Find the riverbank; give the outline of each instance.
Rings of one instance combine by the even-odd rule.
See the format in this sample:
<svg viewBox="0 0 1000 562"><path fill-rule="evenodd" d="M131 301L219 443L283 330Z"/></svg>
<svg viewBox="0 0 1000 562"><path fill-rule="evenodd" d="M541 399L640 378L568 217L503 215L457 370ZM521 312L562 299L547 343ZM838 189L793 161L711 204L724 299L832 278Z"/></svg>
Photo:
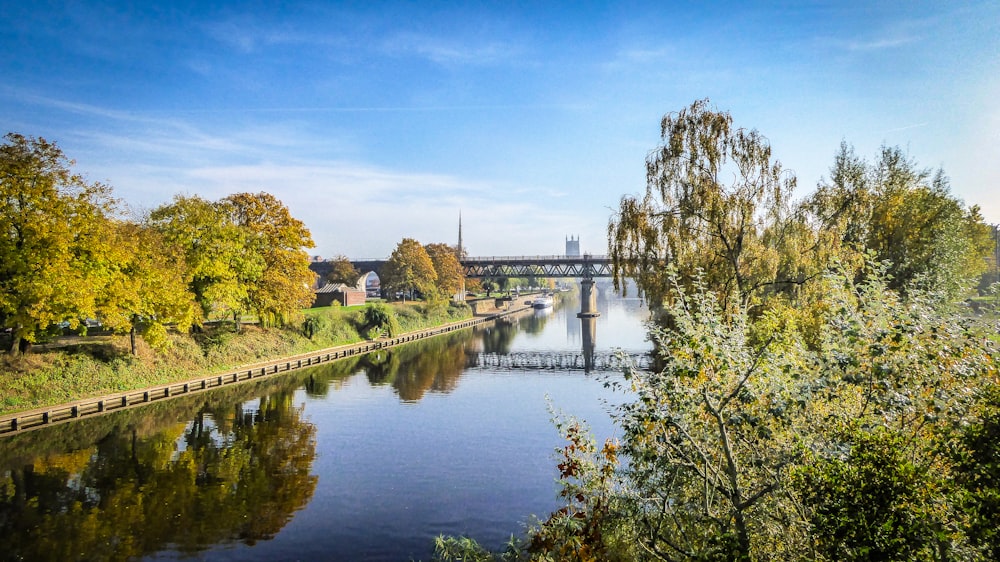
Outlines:
<svg viewBox="0 0 1000 562"><path fill-rule="evenodd" d="M257 362L194 377L189 376L142 387L138 386L111 393L95 393L71 401L55 402L26 410L0 412L0 435L7 435L149 403L267 377L339 359L353 356L471 327L492 321L499 317L531 309L522 302L509 301L499 305L493 312L435 326L406 332L396 336L325 348Z"/></svg>
<svg viewBox="0 0 1000 562"><path fill-rule="evenodd" d="M140 342L138 357L129 353L128 337L115 335L61 338L20 357L0 356L0 416L71 403L79 400L141 390L237 370L244 365L287 358L366 341L365 306L343 308L335 307L306 310L301 324L278 329L244 326L238 333L229 326L209 326L195 334L171 334L169 348L157 352ZM395 303L390 306L401 333L416 332L473 318L472 310L464 304Z"/></svg>

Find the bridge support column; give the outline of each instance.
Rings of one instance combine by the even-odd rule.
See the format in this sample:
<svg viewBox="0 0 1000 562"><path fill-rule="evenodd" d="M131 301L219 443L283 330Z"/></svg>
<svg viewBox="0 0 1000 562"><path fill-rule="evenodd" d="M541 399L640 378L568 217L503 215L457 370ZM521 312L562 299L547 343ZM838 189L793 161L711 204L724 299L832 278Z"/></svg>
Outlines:
<svg viewBox="0 0 1000 562"><path fill-rule="evenodd" d="M593 279L584 279L581 283L581 312L578 313L578 318L590 318L600 316L596 306L596 291Z"/></svg>

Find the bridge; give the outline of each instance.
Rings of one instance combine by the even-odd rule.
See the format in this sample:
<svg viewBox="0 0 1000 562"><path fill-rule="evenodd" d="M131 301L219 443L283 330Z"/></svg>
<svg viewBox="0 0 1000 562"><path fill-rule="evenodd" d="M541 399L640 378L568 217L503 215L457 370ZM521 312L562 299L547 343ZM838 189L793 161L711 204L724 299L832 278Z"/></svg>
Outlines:
<svg viewBox="0 0 1000 562"><path fill-rule="evenodd" d="M613 277L611 259L605 255L584 254L575 256L563 255L483 257L466 257L459 260L466 278L501 278L524 277L559 278L581 278L581 312L577 315L582 318L598 316L596 309L596 293L594 289L594 277ZM373 271L380 276L387 259L350 260L354 268L362 273ZM328 274L331 268L330 262L314 262L310 267L313 271L322 276Z"/></svg>
<svg viewBox="0 0 1000 562"><path fill-rule="evenodd" d="M468 257L459 260L465 277L480 278L522 277L567 278L592 279L596 277L612 277L611 259L607 256L584 254L579 256L554 255L538 256ZM360 272L374 271L378 275L388 259L365 259L363 260L351 260L352 265ZM324 262L317 262L312 269L318 272Z"/></svg>
<svg viewBox="0 0 1000 562"><path fill-rule="evenodd" d="M563 255L537 256L477 257L468 257L460 260L466 277L480 278L499 277L516 277L575 278L592 279L596 277L612 277L611 260L606 256L597 256L585 254L580 256L567 256Z"/></svg>

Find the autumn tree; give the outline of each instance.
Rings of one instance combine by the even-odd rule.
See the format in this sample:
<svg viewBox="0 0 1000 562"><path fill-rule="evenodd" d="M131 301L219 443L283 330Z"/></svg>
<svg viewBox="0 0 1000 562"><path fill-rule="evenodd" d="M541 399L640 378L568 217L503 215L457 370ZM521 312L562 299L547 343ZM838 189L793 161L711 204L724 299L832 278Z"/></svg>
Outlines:
<svg viewBox="0 0 1000 562"><path fill-rule="evenodd" d="M245 253L255 254L261 263L240 270L239 282L245 287L241 310L255 313L263 324L283 324L293 313L312 304L314 275L309 268L309 260L305 249L314 245L309 231L301 221L293 217L287 207L271 194L262 192L257 194L241 193L224 198L218 205L228 217L241 231L241 236L246 242Z"/></svg>
<svg viewBox="0 0 1000 562"><path fill-rule="evenodd" d="M464 272L460 263L456 256L455 248L443 243L434 243L424 246L431 260L437 277L435 283L440 295L449 296L457 294L462 288L464 277Z"/></svg>
<svg viewBox="0 0 1000 562"><path fill-rule="evenodd" d="M44 329L57 322L66 321L75 327L80 319L95 316L95 301L100 282L93 273L104 267L108 241L102 234L115 204L106 185L88 183L79 175L72 172L72 163L54 142L9 132L0 146L0 314L0 325L11 330L10 353L17 354Z"/></svg>
<svg viewBox="0 0 1000 562"><path fill-rule="evenodd" d="M747 303L767 291L786 288L815 273L805 260L812 245L801 237L810 233L796 226L800 221L788 205L796 181L774 158L767 140L755 130L735 129L730 114L709 109L708 100L701 100L678 112L665 115L661 122L662 144L652 151L646 160L647 180L645 196L624 196L608 226L609 246L616 288L628 277L634 278L653 306L659 306L670 290L664 272L667 264L673 264L685 284L701 273L706 284L716 290L727 309L732 295Z"/></svg>
<svg viewBox="0 0 1000 562"><path fill-rule="evenodd" d="M97 314L105 327L115 331L129 333L132 353L137 354L136 336L141 335L155 348L166 346L166 325L174 325L178 330L185 331L201 317L201 311L188 288L187 270L181 248L166 242L163 234L146 225L124 221L116 221L108 233L110 245L115 248L114 259L107 263L108 274L97 301Z"/></svg>
<svg viewBox="0 0 1000 562"><path fill-rule="evenodd" d="M153 210L149 219L151 226L162 234L166 242L181 248L186 266L189 288L201 309L203 319L209 319L214 312L229 315L241 310L248 297L246 284L241 283L241 279L259 277L263 269L263 257L256 253L246 251L247 241L242 230L216 205L198 196L178 196L174 197L173 202Z"/></svg>
<svg viewBox="0 0 1000 562"><path fill-rule="evenodd" d="M842 142L828 180L823 181L806 203L824 236L847 252L852 252L857 256L871 251L878 260L889 264L890 287L897 290L917 288L938 291L950 298L955 298L974 284L985 269L993 246L988 226L976 206L967 208L950 193L949 182L942 169L935 172L921 168L898 147L882 147L876 161L869 163L858 157L850 146Z"/></svg>
<svg viewBox="0 0 1000 562"><path fill-rule="evenodd" d="M423 294L429 294L435 290L435 282L437 278L433 263L428 253L418 241L410 238L404 238L397 246L384 266L380 277L383 285L391 294L396 292L411 293L415 290Z"/></svg>
<svg viewBox="0 0 1000 562"><path fill-rule="evenodd" d="M331 266L331 270L326 276L326 280L331 283L342 283L351 286L356 285L359 279L361 274L347 257L342 255L339 255L330 261Z"/></svg>

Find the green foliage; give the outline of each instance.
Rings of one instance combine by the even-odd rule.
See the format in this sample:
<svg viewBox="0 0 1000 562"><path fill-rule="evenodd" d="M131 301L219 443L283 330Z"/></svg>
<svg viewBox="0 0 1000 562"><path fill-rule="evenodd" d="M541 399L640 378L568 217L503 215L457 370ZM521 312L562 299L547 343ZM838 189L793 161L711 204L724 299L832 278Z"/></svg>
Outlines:
<svg viewBox="0 0 1000 562"><path fill-rule="evenodd" d="M514 562L527 559L524 555L519 544L513 537L504 552L500 554L491 553L472 539L467 537L452 537L438 536L435 540L435 547L432 560L436 562Z"/></svg>
<svg viewBox="0 0 1000 562"><path fill-rule="evenodd" d="M795 485L809 514L809 521L817 552L824 560L839 561L885 560L898 562L947 559L951 557L946 515L943 511L941 484L934 475L927 457L911 457L912 449L906 437L883 427L870 430L853 426L841 439L849 445L849 453L843 457L825 458L797 472Z"/></svg>
<svg viewBox="0 0 1000 562"><path fill-rule="evenodd" d="M0 149L0 290L0 326L12 329L10 353L19 353L22 342L29 343L51 324L67 320L74 329L81 319L95 316L97 296L108 279L107 268L108 258L114 251L111 238L106 236L115 204L106 185L86 183L82 177L71 171L71 163L57 145L43 139L8 132Z"/></svg>
<svg viewBox="0 0 1000 562"><path fill-rule="evenodd" d="M227 317L240 310L247 296L247 288L240 280L259 273L263 268L262 257L257 254L244 251L246 244L245 233L238 228L217 205L196 196L175 196L173 203L159 207L150 214L150 225L162 234L167 243L180 248L186 265L189 289L202 310L202 318L209 319L215 312Z"/></svg>
<svg viewBox="0 0 1000 562"><path fill-rule="evenodd" d="M1000 386L995 382L987 388L971 419L958 420L958 436L953 458L956 464L955 473L961 496L960 504L968 518L968 533L972 542L981 548L986 559L993 560L1000 558L1000 527L996 524L1000 519L1000 443Z"/></svg>
<svg viewBox="0 0 1000 562"><path fill-rule="evenodd" d="M726 310L700 277L685 281L678 272L666 272L673 285L665 306L670 323L651 329L663 369L651 372L627 369L623 385L629 396L614 417L623 430L621 447L608 443L600 450L577 424L557 422L569 442L560 452L561 495L568 504L529 532L525 540L533 559L726 560L994 560L999 499L997 434L1000 405L994 386L1000 377L1000 355L982 327L935 306L939 301L912 291L906 300L888 288L883 268L869 267L859 277L845 267L817 280L822 304L811 309L817 317L808 346L793 320L780 319L783 307L755 319L743 308Z"/></svg>
<svg viewBox="0 0 1000 562"><path fill-rule="evenodd" d="M765 552L781 558L802 548L804 539L795 529L801 528L797 502L787 492L786 472L804 454L801 437L802 413L794 407L800 345L780 346L773 340L755 343L748 336L748 316L742 308L726 315L715 293L707 289L699 278L693 279L693 290L683 288L679 274L671 272L675 285L665 301L672 325L652 330L664 367L661 372L626 371L626 383L636 398L623 405L617 417L624 431L622 451L630 462L623 476L633 527L646 530L638 538L643 547L666 558L685 557L702 560L759 558Z"/></svg>
<svg viewBox="0 0 1000 562"><path fill-rule="evenodd" d="M945 299L956 299L975 285L988 264L984 259L991 254L994 247L989 226L985 224L978 207L967 208L950 193L950 185L942 170L933 173L921 168L898 147L882 147L878 159L870 164L858 157L846 143L842 143L831 172L831 181L821 183L816 193L807 200L806 207L815 217L825 237L845 259L859 260L859 255L872 251L876 260L887 262L890 288L903 293L915 290L940 293Z"/></svg>
<svg viewBox="0 0 1000 562"><path fill-rule="evenodd" d="M369 339L374 339L384 336L392 337L400 331L399 323L393 309L385 303L373 303L366 306L364 310L364 330L368 335Z"/></svg>
<svg viewBox="0 0 1000 562"><path fill-rule="evenodd" d="M380 276L382 285L391 295L397 292L407 294L416 291L424 295L431 295L435 290L435 284L437 277L433 263L425 248L414 239L404 238L397 246L384 266Z"/></svg>
<svg viewBox="0 0 1000 562"><path fill-rule="evenodd" d="M331 269L326 278L329 283L342 283L354 287L358 282L362 272L357 271L351 262L346 256L339 255L331 260Z"/></svg>
<svg viewBox="0 0 1000 562"><path fill-rule="evenodd" d="M816 270L806 262L812 245L799 217L792 215L787 205L796 180L771 158L771 150L765 138L755 130L734 129L730 114L709 109L708 100L701 100L678 112L664 116L661 123L662 143L647 157L647 183L644 197L624 196L607 229L616 288L627 278L633 278L654 308L671 294L670 282L664 275L666 264L673 264L684 286L699 275L716 292L725 310L729 299L736 296L736 307L784 284L798 283Z"/></svg>
<svg viewBox="0 0 1000 562"><path fill-rule="evenodd" d="M311 305L314 298L311 287L314 281L314 274L310 271L308 257L304 249L314 245L309 231L301 221L292 217L289 210L273 195L262 192L257 194L239 193L224 198L217 205L240 230L246 245L242 250L243 254L257 256L263 263L239 269L239 283L246 289L239 311L255 313L263 325L280 326L293 317L300 309Z"/></svg>

